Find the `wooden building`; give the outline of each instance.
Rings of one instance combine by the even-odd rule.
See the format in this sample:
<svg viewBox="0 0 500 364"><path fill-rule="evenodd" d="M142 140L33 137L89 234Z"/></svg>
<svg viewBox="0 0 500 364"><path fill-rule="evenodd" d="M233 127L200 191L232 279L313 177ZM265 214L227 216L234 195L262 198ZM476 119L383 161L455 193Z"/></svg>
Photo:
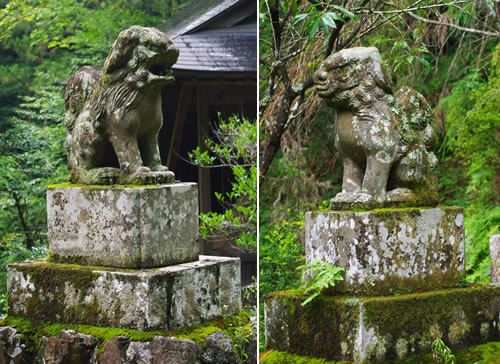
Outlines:
<svg viewBox="0 0 500 364"><path fill-rule="evenodd" d="M218 121L218 112L224 119L236 113L251 120L256 120L257 106L257 5L255 0L194 0L160 27L173 41L180 51L179 59L173 68L176 82L164 88L163 97L164 126L160 132L160 151L163 160L170 169L174 171L178 180L199 182L200 212L215 211L222 211L215 197L214 192L226 193L230 188L231 172L224 168L199 168L188 162L188 153L199 145L203 148L205 139L210 136L212 128Z"/></svg>

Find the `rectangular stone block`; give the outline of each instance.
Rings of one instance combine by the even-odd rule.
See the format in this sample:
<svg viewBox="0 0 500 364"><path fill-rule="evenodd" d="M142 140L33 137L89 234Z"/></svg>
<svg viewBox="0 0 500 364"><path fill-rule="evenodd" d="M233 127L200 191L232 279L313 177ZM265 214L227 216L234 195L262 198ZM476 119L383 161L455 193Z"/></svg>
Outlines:
<svg viewBox="0 0 500 364"><path fill-rule="evenodd" d="M241 304L240 293L240 263L238 258L201 256L198 261L158 268L138 270L50 263L45 260L27 261L8 265L8 316L19 316L31 319L67 323L73 323L134 329L150 331L189 326L222 315L228 315L238 312Z"/></svg>
<svg viewBox="0 0 500 364"><path fill-rule="evenodd" d="M275 292L265 297L265 331L267 348L305 356L324 358L330 360L360 363L364 361L389 363L404 359L412 355L431 352L431 344L437 338L441 338L454 352L459 349L487 342L500 340L500 286L485 286L441 290L424 293L387 297L353 296L319 296L305 306L300 305L306 297L296 291Z"/></svg>
<svg viewBox="0 0 500 364"><path fill-rule="evenodd" d="M175 183L177 184L146 187L126 187L76 186L70 185L62 187L52 186L47 189L48 233L50 256L54 262L61 262L129 268L146 268L157 267L198 260L199 255L198 234L198 192L196 183Z"/></svg>
<svg viewBox="0 0 500 364"><path fill-rule="evenodd" d="M315 259L345 268L345 280L339 284L338 290L371 295L381 295L437 289L458 286L461 280L465 278L464 245L464 220L463 209L459 207L440 208L387 209L362 212L321 211L306 213L305 242L306 262L310 263Z"/></svg>

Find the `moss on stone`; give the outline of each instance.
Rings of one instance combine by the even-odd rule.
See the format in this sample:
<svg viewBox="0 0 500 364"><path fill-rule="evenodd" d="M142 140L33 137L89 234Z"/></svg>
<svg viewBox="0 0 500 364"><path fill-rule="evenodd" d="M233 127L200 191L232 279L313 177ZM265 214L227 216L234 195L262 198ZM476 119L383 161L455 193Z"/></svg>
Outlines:
<svg viewBox="0 0 500 364"><path fill-rule="evenodd" d="M123 184L109 185L92 185L80 184L76 184L69 182L64 182L66 183L55 184L47 186L47 189L66 188L73 188L96 189L112 189L110 188L116 189L139 188L151 188L158 187L158 184L149 185L135 184L129 184L121 185Z"/></svg>
<svg viewBox="0 0 500 364"><path fill-rule="evenodd" d="M271 350L261 354L259 362L263 364L281 364L285 363L290 364L334 364L353 363L342 361L343 362L333 361L328 361L324 359L309 357L300 356L280 351Z"/></svg>
<svg viewBox="0 0 500 364"><path fill-rule="evenodd" d="M358 208L346 210L333 210L329 208L315 210L310 213L314 216L319 213L325 212L348 213L369 212L376 213L391 214L394 212L400 212L413 211L417 213L421 210L432 209L437 208L441 209L445 211L452 211L464 209L459 206L438 206L440 207L432 206L423 206L419 207L411 206L407 206L405 207L395 207L373 208Z"/></svg>
<svg viewBox="0 0 500 364"><path fill-rule="evenodd" d="M454 351L470 345L475 345L490 340L498 340L500 336L498 325L498 304L500 300L500 288L492 286L479 286L475 287L450 289L391 297L350 296L320 296L305 306L300 306L306 296L297 291L276 292L265 297L267 320L267 344L269 349L288 351L294 354L340 360L356 358L355 346L359 337L358 331L361 326L371 345L364 347L366 358L391 359L391 362L415 352L429 352L433 340L439 336ZM361 321L360 312L364 315Z"/></svg>
<svg viewBox="0 0 500 364"><path fill-rule="evenodd" d="M47 262L52 263L74 264L77 265L87 265L88 263L88 257L82 256L62 256L60 255L55 253L49 252L47 256Z"/></svg>
<svg viewBox="0 0 500 364"><path fill-rule="evenodd" d="M57 319L56 312L65 312L64 321L72 323L85 317L88 323L99 322L111 325L107 314L96 299L91 301L72 306L65 310L65 304L67 293L65 283L71 283L71 289L81 297L86 297L94 287L96 279L100 276L96 271L110 271L131 272L135 270L95 266L85 266L77 264L70 264L52 263L43 258L35 261L31 261L29 265L16 264L16 271L20 272L29 279L35 290L33 294L27 298L15 291L9 295L9 314L15 314L11 309L21 299L25 306L25 312L32 318L43 321L51 321Z"/></svg>
<svg viewBox="0 0 500 364"><path fill-rule="evenodd" d="M101 341L98 350L99 355L102 351L104 343L117 336L124 336L129 337L130 341L140 341L144 342L153 340L155 336L163 336L174 337L178 340L190 340L206 347L205 338L217 331L221 332L227 335L236 343L242 336L245 331L252 330L252 325L249 321L250 313L243 311L241 313L226 317L219 317L209 321L186 328L165 330L149 331L145 331L107 327L101 327L77 324L69 324L51 323L46 321L30 320L25 318L9 316L0 321L0 327L7 326L15 327L19 333L23 334L23 339L27 341L29 350L35 354L42 349L42 337L59 337L62 330L73 330L80 333L94 336Z"/></svg>
<svg viewBox="0 0 500 364"><path fill-rule="evenodd" d="M475 346L455 352L456 360L455 364L487 364L500 363L500 342L491 342L481 345ZM260 363L265 364L281 364L285 363L296 364L342 364L353 363L348 361L339 362L337 361L328 361L324 359L296 355L285 352L271 350L261 354L260 359ZM414 355L404 360L386 361L377 362L377 364L424 364L435 363L431 353L426 354ZM363 364L370 364L370 361L364 361Z"/></svg>
<svg viewBox="0 0 500 364"><path fill-rule="evenodd" d="M405 295L393 297L366 298L362 300L364 304L364 319L367 326L377 326L379 334L383 336L389 333L397 336L402 335L403 331L407 333L418 333L424 336L428 335L428 341L432 342L433 338L428 330L429 323L437 324L441 328L444 340L448 343L455 336L466 336L464 332L452 332L454 322L468 323L473 326L473 330L479 332L479 323L476 323L477 308L492 307L499 294L498 290L485 286L481 287L460 288ZM461 339L451 343L451 348L461 344ZM494 319L494 317L488 317L488 312L484 310L483 314L488 319Z"/></svg>

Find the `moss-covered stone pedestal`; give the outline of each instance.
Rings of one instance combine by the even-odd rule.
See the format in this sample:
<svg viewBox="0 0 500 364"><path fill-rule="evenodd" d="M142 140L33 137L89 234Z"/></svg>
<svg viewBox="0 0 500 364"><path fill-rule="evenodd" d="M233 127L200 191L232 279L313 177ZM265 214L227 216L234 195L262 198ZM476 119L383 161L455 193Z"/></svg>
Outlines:
<svg viewBox="0 0 500 364"><path fill-rule="evenodd" d="M63 263L72 263L129 268L152 268L198 260L199 251L198 236L198 191L196 183L178 183L169 185L149 186L86 186L67 184L50 186L47 191L47 213L49 248L52 260Z"/></svg>
<svg viewBox="0 0 500 364"><path fill-rule="evenodd" d="M152 363L187 364L199 363L208 364L256 364L256 331L255 322L249 313L243 311L235 315L219 318L186 328L163 331L146 332L129 329L121 329L83 325L54 323L10 317L0 321L0 364L129 364Z"/></svg>
<svg viewBox="0 0 500 364"><path fill-rule="evenodd" d="M365 360L391 362L397 359L403 359L415 354L431 351L431 344L434 339L440 337L453 350L490 341L500 341L500 285L465 288L459 288L387 297L351 296L320 296L304 306L300 305L306 297L297 291L279 292L268 295L265 300L266 332L267 348L302 355L337 360L353 361L359 363Z"/></svg>
<svg viewBox="0 0 500 364"><path fill-rule="evenodd" d="M82 324L146 330L164 330L174 327L186 327L218 316L236 313L240 308L240 259L221 257L201 256L199 261L180 264L160 268L138 270L51 263L44 260L22 262L8 265L8 315L53 322Z"/></svg>
<svg viewBox="0 0 500 364"><path fill-rule="evenodd" d="M239 311L241 306L240 285L240 259L199 255L198 236L198 193L196 183L177 183L170 185L148 186L82 186L67 184L49 187L47 194L48 208L49 255L47 259L10 264L7 269L8 316L53 322L135 329L148 331L190 326L218 316L230 315Z"/></svg>
<svg viewBox="0 0 500 364"><path fill-rule="evenodd" d="M430 290L457 286L465 276L464 263L464 220L463 209L459 207L421 208L387 209L355 212L351 211L316 211L306 213L305 232L305 242L306 262L311 263L315 258L345 268L345 280L338 285L338 290L370 295L386 295L398 292L414 292L418 290Z"/></svg>

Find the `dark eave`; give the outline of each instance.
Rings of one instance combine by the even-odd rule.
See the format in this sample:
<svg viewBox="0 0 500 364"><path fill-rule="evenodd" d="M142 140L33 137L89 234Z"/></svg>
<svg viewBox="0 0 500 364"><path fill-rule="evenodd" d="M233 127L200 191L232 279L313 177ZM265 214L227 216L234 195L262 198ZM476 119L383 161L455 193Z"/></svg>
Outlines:
<svg viewBox="0 0 500 364"><path fill-rule="evenodd" d="M245 1L239 0L195 0L170 18L166 20L163 24L159 26L159 29L167 34L170 38L174 38L178 36L192 32L203 27L214 19L219 17L238 4L245 3Z"/></svg>
<svg viewBox="0 0 500 364"><path fill-rule="evenodd" d="M257 72L257 45L256 24L250 25L249 24L236 26L228 29L213 29L192 34L181 35L173 39L174 44L179 48L180 53L178 61L173 67L174 71L187 70L196 71L219 72Z"/></svg>

